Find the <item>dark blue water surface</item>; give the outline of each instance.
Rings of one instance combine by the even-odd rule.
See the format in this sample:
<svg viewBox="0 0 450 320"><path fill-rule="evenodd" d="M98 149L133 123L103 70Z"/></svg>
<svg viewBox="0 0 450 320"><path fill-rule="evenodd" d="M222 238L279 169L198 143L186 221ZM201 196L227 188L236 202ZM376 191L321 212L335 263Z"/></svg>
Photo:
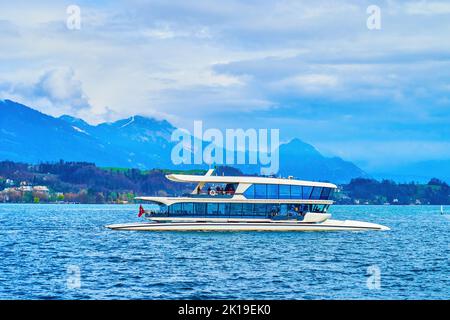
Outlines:
<svg viewBox="0 0 450 320"><path fill-rule="evenodd" d="M361 220L390 226L392 230L385 232L151 232L115 231L104 228L105 224L137 221L137 205L6 205L0 205L0 299L369 299L450 299L450 217L439 214L439 207L427 206L335 206L331 208L332 218Z"/></svg>

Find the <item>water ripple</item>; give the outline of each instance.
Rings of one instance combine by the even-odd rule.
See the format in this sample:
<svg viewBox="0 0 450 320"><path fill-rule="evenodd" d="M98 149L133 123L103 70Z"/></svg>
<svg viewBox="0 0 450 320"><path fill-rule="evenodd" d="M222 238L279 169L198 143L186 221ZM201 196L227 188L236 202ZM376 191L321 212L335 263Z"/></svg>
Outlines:
<svg viewBox="0 0 450 320"><path fill-rule="evenodd" d="M379 223L391 227L391 232L228 232L119 232L106 229L104 225L112 223L136 221L136 206L88 205L0 205L0 299L365 299L450 299L449 266L450 247L449 234L450 220L440 215L438 206L334 206L331 212L336 219L354 219ZM380 289L371 289L368 285L371 275L368 270L374 267L380 272Z"/></svg>

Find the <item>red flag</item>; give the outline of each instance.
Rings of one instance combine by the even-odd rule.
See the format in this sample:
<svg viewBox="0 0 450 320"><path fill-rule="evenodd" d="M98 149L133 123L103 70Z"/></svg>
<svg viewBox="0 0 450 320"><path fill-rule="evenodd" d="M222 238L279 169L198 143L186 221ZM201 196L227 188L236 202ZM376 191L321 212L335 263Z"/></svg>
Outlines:
<svg viewBox="0 0 450 320"><path fill-rule="evenodd" d="M145 212L145 211L142 205L140 205L139 210L138 217L141 217Z"/></svg>

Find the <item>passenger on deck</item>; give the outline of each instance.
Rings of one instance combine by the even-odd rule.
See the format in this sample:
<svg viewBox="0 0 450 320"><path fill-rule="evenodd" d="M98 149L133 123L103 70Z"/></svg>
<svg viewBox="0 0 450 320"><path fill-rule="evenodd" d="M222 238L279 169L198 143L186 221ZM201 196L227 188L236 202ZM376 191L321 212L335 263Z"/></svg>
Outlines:
<svg viewBox="0 0 450 320"><path fill-rule="evenodd" d="M234 190L235 191L233 187L233 185L229 184L227 184L225 188L225 193L230 195L234 194Z"/></svg>

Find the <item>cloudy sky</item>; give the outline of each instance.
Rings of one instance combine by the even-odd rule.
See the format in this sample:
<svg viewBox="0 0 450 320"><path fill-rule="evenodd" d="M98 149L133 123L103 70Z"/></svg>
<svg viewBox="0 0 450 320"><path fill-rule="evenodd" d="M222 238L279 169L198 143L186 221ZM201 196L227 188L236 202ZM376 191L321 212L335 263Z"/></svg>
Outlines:
<svg viewBox="0 0 450 320"><path fill-rule="evenodd" d="M115 120L137 114L167 119L177 126L191 129L194 120L203 120L205 127L228 128L279 128L282 141L297 137L312 144L326 155L337 155L355 162L367 171L382 171L406 162L450 158L450 1L405 1L387 0L249 1L195 1L179 0L109 2L105 1L0 1L0 99L9 98L53 115L69 114L83 118L92 123ZM381 8L381 30L367 29L367 7L375 4ZM81 29L67 28L67 6L77 4L81 10Z"/></svg>

